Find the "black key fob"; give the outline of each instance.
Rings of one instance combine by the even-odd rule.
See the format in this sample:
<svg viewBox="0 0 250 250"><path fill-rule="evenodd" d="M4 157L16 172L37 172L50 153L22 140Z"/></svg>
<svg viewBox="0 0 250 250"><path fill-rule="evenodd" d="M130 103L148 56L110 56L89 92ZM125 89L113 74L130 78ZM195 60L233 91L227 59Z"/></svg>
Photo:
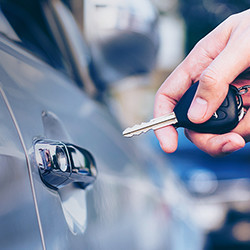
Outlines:
<svg viewBox="0 0 250 250"><path fill-rule="evenodd" d="M197 82L190 87L180 100L176 106L174 110L176 116L178 121L175 127L184 127L188 129L193 130L197 132L206 133L221 134L229 132L236 127L239 122L240 118L242 117L244 112L242 106L242 98L239 94L237 88L232 85L229 85L229 90L227 95L225 99L221 105L218 109L209 120L204 123L198 124L193 123L188 119L187 114L192 101L197 89L199 83Z"/></svg>

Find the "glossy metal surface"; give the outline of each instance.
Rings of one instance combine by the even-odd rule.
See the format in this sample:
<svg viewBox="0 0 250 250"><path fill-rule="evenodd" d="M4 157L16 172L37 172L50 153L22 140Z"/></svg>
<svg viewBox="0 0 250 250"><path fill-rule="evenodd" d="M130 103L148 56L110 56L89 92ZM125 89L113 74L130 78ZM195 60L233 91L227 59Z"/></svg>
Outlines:
<svg viewBox="0 0 250 250"><path fill-rule="evenodd" d="M145 152L142 146L138 147L132 141L128 144L110 115L102 106L94 102L76 88L64 77L52 70L48 66L17 51L12 43L0 37L0 70L3 88L12 108L21 131L27 151L33 148L34 137L45 137L55 131L53 140L61 141L66 138L65 131L70 134L71 142L87 149L94 155L99 172L97 180L92 189L87 193L79 193L79 187L71 185L59 192L50 189L42 183L37 166L33 161L32 153L29 158L32 164L32 174L46 248L51 249L78 249L80 245L87 249L166 249L173 244L169 225L181 215L174 219L169 213L169 206L174 199L166 200L164 193L169 189L178 201L178 206L185 206L181 201L173 179L151 151ZM49 122L50 129L44 127L43 119L43 110L51 110L60 119L56 122ZM194 240L190 243L193 249L200 249L194 233ZM181 227L188 231L194 230L182 223L176 224L176 228ZM184 217L188 216L188 209L181 209ZM8 76L15 71L11 82ZM74 209L78 207L78 214ZM80 201L80 197L85 200Z"/></svg>
<svg viewBox="0 0 250 250"><path fill-rule="evenodd" d="M90 54L76 22L71 12L61 1L57 0L49 1L43 3L43 9L48 21L51 32L61 52L66 59L71 76L78 85L82 88L84 88L85 92L92 96L96 95L97 90L93 82L88 73L87 67L91 59ZM62 41L66 40L66 42Z"/></svg>
<svg viewBox="0 0 250 250"><path fill-rule="evenodd" d="M0 35L0 76L3 90L9 102L21 132L23 143L23 151L29 152L27 159L21 150L22 164L10 161L6 162L6 168L11 169L13 173L20 170L19 166L28 167L31 173L30 180L28 174L22 171L24 183L18 183L23 179L18 176L14 179L6 177L8 187L13 188L9 197L2 196L2 200L7 200L5 206L9 206L9 199L13 197L16 202L11 211L6 222L7 233L12 230L18 221L19 231L10 232L11 239L5 240L1 238L8 248L17 236L23 236L16 239L15 244L22 244L24 249L37 249L42 247L34 211L34 207L27 209L21 204L29 198L28 206L31 201L38 205L41 222L40 232L44 237L46 249L173 249L176 244L181 249L180 245L183 241L188 249L199 250L201 244L199 234L191 225L190 220L186 220L189 210L180 191L175 179L153 152L146 147L146 143L142 142L139 147L132 139L129 143L121 136L121 130L111 115L104 106L94 101L76 87L74 82L58 70L39 60L26 50ZM42 182L37 164L34 158L34 138L47 138L51 140L78 145L92 153L98 167L98 177L92 188L83 189L73 183L56 190L50 188ZM0 125L4 128L0 134L3 138L2 143L14 143L14 148L18 147L19 140L5 132L5 127L12 129L3 113ZM75 164L75 171L71 174L78 177L80 172L85 169L79 164ZM61 170L67 170L68 163L61 153L63 164ZM27 183L33 185L35 195L32 199ZM49 160L44 163L39 161L44 171L51 164ZM5 230L3 221L7 217L1 216L1 233ZM186 231L175 239L176 232L180 229ZM76 147L76 155L82 154L81 149ZM46 157L46 148L42 147L42 155ZM15 211L24 208L20 214ZM23 199L23 189L27 195ZM87 167L95 175L93 169ZM6 184L2 182L3 189ZM15 150L12 155L17 155Z"/></svg>
<svg viewBox="0 0 250 250"><path fill-rule="evenodd" d="M42 249L42 243L34 201L33 201L34 193L32 192L31 181L32 176L29 176L29 172L25 155L24 150L21 144L19 136L15 127L9 111L3 98L0 94L0 177L0 249Z"/></svg>
<svg viewBox="0 0 250 250"><path fill-rule="evenodd" d="M55 141L47 139L40 139L34 141L34 153L36 162L42 181L49 187L55 189L61 188L69 184L74 182L78 182L81 187L85 188L94 182L96 178L97 172L93 156L86 150L74 145L68 143L66 144L60 141Z"/></svg>

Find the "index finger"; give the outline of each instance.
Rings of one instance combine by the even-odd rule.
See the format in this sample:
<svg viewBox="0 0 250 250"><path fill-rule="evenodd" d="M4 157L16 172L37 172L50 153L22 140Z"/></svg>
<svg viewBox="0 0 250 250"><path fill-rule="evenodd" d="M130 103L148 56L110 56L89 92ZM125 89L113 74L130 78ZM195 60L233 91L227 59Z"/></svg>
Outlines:
<svg viewBox="0 0 250 250"><path fill-rule="evenodd" d="M154 117L158 117L172 112L177 103L193 82L197 80L203 69L207 67L212 59L201 53L199 46L193 50L185 60L176 68L160 87L156 95L154 109ZM174 127L169 125L168 127L162 128L155 131L157 137L163 150L168 153L171 153L175 151L177 147L178 135ZM195 64L192 62L194 61L198 62Z"/></svg>
<svg viewBox="0 0 250 250"><path fill-rule="evenodd" d="M182 65L180 65L166 80L159 89L156 95L154 109L154 117L158 117L172 112L176 104L181 97L192 83L191 78L190 80L189 75L182 70ZM163 150L168 153L171 153L175 151L177 147L178 136L177 132L173 126L168 126L155 131L156 136L158 139Z"/></svg>
<svg viewBox="0 0 250 250"><path fill-rule="evenodd" d="M214 59L223 49L226 46L229 29L226 24L221 24L198 43L185 59L171 74L160 87L156 95L155 101L154 112L154 117L158 117L166 114L172 112L176 104L191 85L192 83L197 81L202 73ZM160 143L162 148L165 152L170 153L175 151L177 147L177 142L178 136L176 130L172 127L167 127L154 131Z"/></svg>

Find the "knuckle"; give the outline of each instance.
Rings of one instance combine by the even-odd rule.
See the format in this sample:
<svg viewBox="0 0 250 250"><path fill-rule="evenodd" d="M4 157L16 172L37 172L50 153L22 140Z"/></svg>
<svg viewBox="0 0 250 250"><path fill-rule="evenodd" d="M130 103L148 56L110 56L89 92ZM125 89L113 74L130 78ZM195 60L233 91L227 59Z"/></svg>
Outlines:
<svg viewBox="0 0 250 250"><path fill-rule="evenodd" d="M227 22L231 22L230 23L235 21L236 18L237 20L238 14L233 14L229 16L226 20Z"/></svg>
<svg viewBox="0 0 250 250"><path fill-rule="evenodd" d="M200 78L200 82L201 81L205 88L209 89L213 89L217 87L218 83L218 74L210 67L209 67L201 74Z"/></svg>
<svg viewBox="0 0 250 250"><path fill-rule="evenodd" d="M242 17L244 17L246 12L242 11L244 12L235 13L229 16L226 20L226 22L227 22L231 24L237 23L237 22L242 20Z"/></svg>

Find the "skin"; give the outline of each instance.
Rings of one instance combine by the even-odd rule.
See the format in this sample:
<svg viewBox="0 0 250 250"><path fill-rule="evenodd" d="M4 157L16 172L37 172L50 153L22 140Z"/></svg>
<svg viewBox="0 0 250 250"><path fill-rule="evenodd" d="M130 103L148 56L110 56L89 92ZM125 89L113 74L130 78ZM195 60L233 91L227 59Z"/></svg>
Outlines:
<svg viewBox="0 0 250 250"><path fill-rule="evenodd" d="M172 73L161 86L157 92L155 100L154 115L156 117L166 114L172 111L180 98L193 83L199 80L199 86L188 112L188 116L191 121L195 123L202 123L208 120L221 104L225 98L228 91L229 84L233 84L237 87L250 84L250 9L235 15L232 15L196 44L194 48L184 60ZM200 149L213 156L221 156L235 151L245 146L246 142L250 141L250 111L248 111L244 117L233 131L222 135L208 134L202 134L186 129L185 133L188 139L192 141ZM157 137L163 150L168 153L172 153L176 150L178 142L178 135L176 130L172 125L155 131ZM248 108L250 104L250 90L243 98L244 107Z"/></svg>

